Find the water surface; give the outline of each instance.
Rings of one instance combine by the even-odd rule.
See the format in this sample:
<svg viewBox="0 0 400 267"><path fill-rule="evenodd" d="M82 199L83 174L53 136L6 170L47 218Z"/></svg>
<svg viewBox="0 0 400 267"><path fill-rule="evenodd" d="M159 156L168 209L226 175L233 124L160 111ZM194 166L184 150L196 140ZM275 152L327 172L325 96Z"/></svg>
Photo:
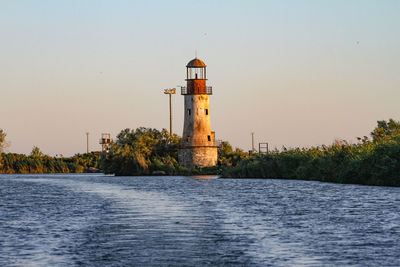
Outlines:
<svg viewBox="0 0 400 267"><path fill-rule="evenodd" d="M184 265L189 266L219 265L256 266L299 266L303 265L328 266L346 265L365 266L400 266L400 188L332 184L306 181L249 179L207 179L183 177L116 177L100 175L0 175L0 266L125 266L129 265L146 266Z"/></svg>

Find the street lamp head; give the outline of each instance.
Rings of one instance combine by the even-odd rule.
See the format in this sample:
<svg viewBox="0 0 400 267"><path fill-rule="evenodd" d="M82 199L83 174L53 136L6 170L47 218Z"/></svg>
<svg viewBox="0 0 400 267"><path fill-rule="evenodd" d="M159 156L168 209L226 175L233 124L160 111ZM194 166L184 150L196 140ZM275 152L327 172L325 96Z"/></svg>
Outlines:
<svg viewBox="0 0 400 267"><path fill-rule="evenodd" d="M175 94L176 93L176 89L174 88L170 88L172 89L164 89L164 94Z"/></svg>

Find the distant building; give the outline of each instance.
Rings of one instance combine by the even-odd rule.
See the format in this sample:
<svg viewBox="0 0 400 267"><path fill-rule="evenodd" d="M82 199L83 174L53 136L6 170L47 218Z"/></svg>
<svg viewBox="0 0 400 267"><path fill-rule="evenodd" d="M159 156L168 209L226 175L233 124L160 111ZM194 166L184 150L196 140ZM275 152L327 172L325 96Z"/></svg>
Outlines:
<svg viewBox="0 0 400 267"><path fill-rule="evenodd" d="M99 145L100 143L102 147L102 151L104 152L106 152L108 153L110 149L111 143L111 137L109 133L102 133L101 135L101 139L99 141Z"/></svg>
<svg viewBox="0 0 400 267"><path fill-rule="evenodd" d="M186 65L187 71L187 86L181 88L181 94L184 95L184 123L181 147L178 154L180 164L188 168L216 166L217 162L218 148L215 144L215 132L211 131L210 113L209 104L209 96L212 95L212 87L206 85L206 66L202 60L195 58Z"/></svg>

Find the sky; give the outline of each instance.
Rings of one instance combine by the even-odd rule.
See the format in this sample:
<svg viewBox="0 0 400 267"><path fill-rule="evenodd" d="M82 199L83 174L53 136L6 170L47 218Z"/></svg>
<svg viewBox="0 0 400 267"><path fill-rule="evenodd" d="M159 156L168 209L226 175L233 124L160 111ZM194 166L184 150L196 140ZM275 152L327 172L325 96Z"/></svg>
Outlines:
<svg viewBox="0 0 400 267"><path fill-rule="evenodd" d="M369 135L378 120L400 119L400 1L383 0L289 1L232 1L214 0L192 1L91 1L87 0L31 1L0 0L0 127L6 131L10 145L7 151L28 154L35 145L48 155L61 154L67 156L86 151L86 133L88 131L91 151L100 150L99 140L101 133L111 133L113 139L122 129L142 127L169 128L168 96L163 94L163 89L185 85L186 63L196 56L207 64L208 85L213 86L213 94L210 98L211 123L217 139L229 141L233 146L247 150L251 149L251 132L255 132L255 143L268 142L270 147L306 147L332 143L336 138L355 142L358 136ZM182 135L184 109L182 95L176 93L173 97L173 132Z"/></svg>

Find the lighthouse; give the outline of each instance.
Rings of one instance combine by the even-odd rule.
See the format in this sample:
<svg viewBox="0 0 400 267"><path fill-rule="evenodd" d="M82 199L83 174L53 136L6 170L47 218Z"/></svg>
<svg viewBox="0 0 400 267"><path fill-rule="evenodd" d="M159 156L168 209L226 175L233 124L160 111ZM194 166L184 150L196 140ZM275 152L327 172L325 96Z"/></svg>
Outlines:
<svg viewBox="0 0 400 267"><path fill-rule="evenodd" d="M186 76L187 86L181 88L181 93L184 97L184 125L181 145L178 154L180 164L190 169L197 167L204 167L215 166L217 163L217 146L215 146L215 133L211 129L209 102L209 98L212 93L212 87L206 85L206 65L202 60L195 58L186 65Z"/></svg>

